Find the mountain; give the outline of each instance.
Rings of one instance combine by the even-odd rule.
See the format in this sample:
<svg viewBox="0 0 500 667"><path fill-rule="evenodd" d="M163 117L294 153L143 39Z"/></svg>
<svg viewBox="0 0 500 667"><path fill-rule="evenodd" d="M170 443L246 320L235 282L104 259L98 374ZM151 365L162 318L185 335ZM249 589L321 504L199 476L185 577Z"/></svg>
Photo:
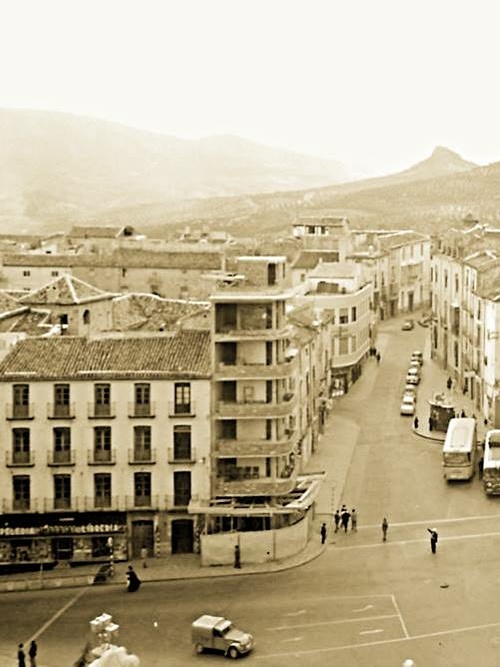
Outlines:
<svg viewBox="0 0 500 667"><path fill-rule="evenodd" d="M130 128L106 121L57 112L2 109L0 114L0 229L7 224L27 228L40 223L59 226L105 213L112 208L124 208L157 201L166 202L188 198L199 198L314 187L346 180L347 172L340 163L269 147L232 136L219 136L196 140L185 140Z"/></svg>

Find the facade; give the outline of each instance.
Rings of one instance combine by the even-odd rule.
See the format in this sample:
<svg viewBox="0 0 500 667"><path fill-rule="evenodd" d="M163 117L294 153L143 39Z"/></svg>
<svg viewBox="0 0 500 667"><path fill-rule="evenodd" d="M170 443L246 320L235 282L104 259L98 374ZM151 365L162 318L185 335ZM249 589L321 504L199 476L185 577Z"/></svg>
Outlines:
<svg viewBox="0 0 500 667"><path fill-rule="evenodd" d="M182 331L175 334L136 339L94 339L67 336L19 341L0 364L0 391L5 408L2 423L0 484L3 529L0 533L0 559L10 562L83 562L109 559L109 538L112 538L115 559L137 556L144 545L151 556L199 550L197 516L187 514L192 497L210 498L210 349L208 332Z"/></svg>

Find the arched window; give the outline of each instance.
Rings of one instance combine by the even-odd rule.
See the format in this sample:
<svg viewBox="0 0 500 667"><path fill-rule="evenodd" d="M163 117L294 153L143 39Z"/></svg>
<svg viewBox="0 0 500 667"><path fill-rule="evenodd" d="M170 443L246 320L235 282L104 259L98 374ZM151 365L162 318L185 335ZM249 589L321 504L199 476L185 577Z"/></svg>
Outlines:
<svg viewBox="0 0 500 667"><path fill-rule="evenodd" d="M83 324L88 325L90 324L90 312L87 308L83 313Z"/></svg>

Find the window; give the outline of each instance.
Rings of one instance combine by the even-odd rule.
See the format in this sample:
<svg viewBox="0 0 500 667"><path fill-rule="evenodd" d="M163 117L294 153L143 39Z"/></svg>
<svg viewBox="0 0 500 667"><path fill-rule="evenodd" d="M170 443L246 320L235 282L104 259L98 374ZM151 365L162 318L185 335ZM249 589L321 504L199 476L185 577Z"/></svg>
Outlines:
<svg viewBox="0 0 500 667"><path fill-rule="evenodd" d="M105 426L94 427L94 462L107 462L111 461L111 427Z"/></svg>
<svg viewBox="0 0 500 667"><path fill-rule="evenodd" d="M351 321L354 322L356 321L357 317L357 310L356 306L353 306L351 309Z"/></svg>
<svg viewBox="0 0 500 667"><path fill-rule="evenodd" d="M53 277L57 277L59 276L59 272L56 270L52 270L51 272L51 276Z"/></svg>
<svg viewBox="0 0 500 667"><path fill-rule="evenodd" d="M70 417L70 384L56 384L54 387L54 417Z"/></svg>
<svg viewBox="0 0 500 667"><path fill-rule="evenodd" d="M111 474L107 473L98 473L94 475L94 503L96 508L111 507Z"/></svg>
<svg viewBox="0 0 500 667"><path fill-rule="evenodd" d="M174 460L191 460L191 427L188 425L178 425L174 427L173 439L174 445Z"/></svg>
<svg viewBox="0 0 500 667"><path fill-rule="evenodd" d="M53 429L53 457L54 463L71 463L71 432L70 428L64 427L58 427Z"/></svg>
<svg viewBox="0 0 500 667"><path fill-rule="evenodd" d="M152 454L151 449L151 426L136 426L134 429L134 461L151 461Z"/></svg>
<svg viewBox="0 0 500 667"><path fill-rule="evenodd" d="M26 475L15 475L12 479L13 509L20 511L25 511L30 509L30 477Z"/></svg>
<svg viewBox="0 0 500 667"><path fill-rule="evenodd" d="M94 412L95 416L110 416L111 412L111 385L107 383L94 384Z"/></svg>
<svg viewBox="0 0 500 667"><path fill-rule="evenodd" d="M71 509L71 475L54 475L54 509Z"/></svg>
<svg viewBox="0 0 500 667"><path fill-rule="evenodd" d="M26 428L17 428L12 431L13 461L13 463L21 464L30 462L30 430Z"/></svg>
<svg viewBox="0 0 500 667"><path fill-rule="evenodd" d="M185 383L181 382L179 383L175 383L174 388L174 408L175 414L190 414L191 410L191 387L190 383Z"/></svg>
<svg viewBox="0 0 500 667"><path fill-rule="evenodd" d="M340 338L339 341L339 355L343 354L347 354L349 353L348 344L348 338Z"/></svg>
<svg viewBox="0 0 500 667"><path fill-rule="evenodd" d="M15 384L13 387L13 418L29 418L29 384Z"/></svg>
<svg viewBox="0 0 500 667"><path fill-rule="evenodd" d="M138 383L134 385L135 401L134 414L137 416L147 416L151 414L150 389L150 383Z"/></svg>
<svg viewBox="0 0 500 667"><path fill-rule="evenodd" d="M191 498L191 473L188 471L179 471L174 473L174 506L179 507L183 507L188 505Z"/></svg>
<svg viewBox="0 0 500 667"><path fill-rule="evenodd" d="M339 320L339 324L347 324L348 322L348 309L346 308L341 308L340 311Z"/></svg>
<svg viewBox="0 0 500 667"><path fill-rule="evenodd" d="M84 326L85 325L89 325L90 323L90 312L87 308L83 313L82 318Z"/></svg>
<svg viewBox="0 0 500 667"><path fill-rule="evenodd" d="M136 507L151 506L151 474L149 473L139 472L134 474L134 503Z"/></svg>
<svg viewBox="0 0 500 667"><path fill-rule="evenodd" d="M23 274L22 272L23 277L29 277L31 274L32 273L28 270L23 270Z"/></svg>

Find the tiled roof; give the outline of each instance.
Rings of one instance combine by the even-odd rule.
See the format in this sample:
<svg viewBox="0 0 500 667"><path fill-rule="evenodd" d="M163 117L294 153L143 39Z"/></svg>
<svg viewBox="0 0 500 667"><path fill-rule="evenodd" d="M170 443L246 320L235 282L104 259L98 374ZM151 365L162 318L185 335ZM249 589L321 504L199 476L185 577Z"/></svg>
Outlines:
<svg viewBox="0 0 500 667"><path fill-rule="evenodd" d="M22 307L19 303L18 299L4 291L0 291L0 314L3 313L14 311Z"/></svg>
<svg viewBox="0 0 500 667"><path fill-rule="evenodd" d="M338 261L339 257L338 251L328 251L306 250L301 252L293 264L293 269L314 269L320 261L325 262L333 262Z"/></svg>
<svg viewBox="0 0 500 667"><path fill-rule="evenodd" d="M117 238L123 229L123 226L81 226L75 225L68 234L69 237L78 238Z"/></svg>
<svg viewBox="0 0 500 667"><path fill-rule="evenodd" d="M47 310L31 310L26 306L21 313L17 313L8 314L0 318L0 332L22 332L30 336L40 336L47 335L54 324L51 321L51 313Z"/></svg>
<svg viewBox="0 0 500 667"><path fill-rule="evenodd" d="M402 230L403 231L397 231L378 236L381 247L387 249L392 248L396 248L413 243L419 243L430 240L430 237L424 234L418 232Z"/></svg>
<svg viewBox="0 0 500 667"><path fill-rule="evenodd" d="M20 298L19 302L23 304L46 304L59 305L80 304L112 298L116 295L105 292L69 274L65 274L37 290L31 292L25 296Z"/></svg>
<svg viewBox="0 0 500 667"><path fill-rule="evenodd" d="M126 379L135 378L205 378L210 376L210 332L183 330L173 335L138 338L111 338L91 340L85 338L64 336L47 338L37 338L20 341L0 364L0 381L7 382L20 378L28 378L32 381L56 379L76 380L102 378Z"/></svg>
<svg viewBox="0 0 500 667"><path fill-rule="evenodd" d="M57 268L70 268L77 263L78 256L73 254L69 255L53 254L8 253L3 256L2 263L5 267L12 266L23 266L30 267L45 266Z"/></svg>
<svg viewBox="0 0 500 667"><path fill-rule="evenodd" d="M193 302L182 300L166 299L151 294L131 293L114 298L111 304L113 316L113 330L142 330L157 331L162 330L166 331L172 329L180 319L198 313L207 311L210 307L209 302Z"/></svg>

